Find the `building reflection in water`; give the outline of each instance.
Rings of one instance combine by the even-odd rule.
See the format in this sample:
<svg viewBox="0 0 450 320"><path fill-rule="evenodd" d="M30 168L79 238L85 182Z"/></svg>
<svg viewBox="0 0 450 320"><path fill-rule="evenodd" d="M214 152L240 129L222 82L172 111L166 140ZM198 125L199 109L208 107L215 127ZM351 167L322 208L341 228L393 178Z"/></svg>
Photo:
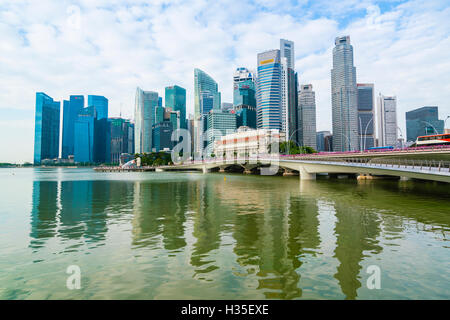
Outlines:
<svg viewBox="0 0 450 320"><path fill-rule="evenodd" d="M171 276L180 269L180 279L185 276L194 281L223 279L244 290L244 285L254 288L266 298L291 299L307 296L306 289L310 283L322 281L327 290L340 290L345 299L356 299L362 284L364 259L380 254L388 241L403 233L410 220L433 224L448 230L448 212L439 212L420 218L420 211L424 212L429 204L415 195L407 199L416 212L404 208L398 195L399 190L346 181L320 181L300 183L295 179L277 177L231 176L225 181L218 175L181 175L181 179L159 179L132 181L34 181L33 186L33 201L31 215L30 247L37 249L56 239L64 252L81 250L82 246L100 246L108 241L107 236L114 237L114 232L109 232L113 225L124 225L119 229L122 236L131 225L131 238L132 250L152 250L158 258L158 267ZM322 272L320 281L307 279L307 272ZM330 267L311 271L311 267L324 262ZM152 255L143 255L148 264L156 263ZM179 254L180 259L166 259ZM396 201L385 201L390 198Z"/></svg>

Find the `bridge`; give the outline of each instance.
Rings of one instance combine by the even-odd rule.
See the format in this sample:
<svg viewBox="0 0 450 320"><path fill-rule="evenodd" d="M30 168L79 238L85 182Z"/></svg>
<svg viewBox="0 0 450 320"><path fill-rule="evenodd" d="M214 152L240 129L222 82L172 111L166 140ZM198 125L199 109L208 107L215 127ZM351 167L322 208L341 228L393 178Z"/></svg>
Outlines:
<svg viewBox="0 0 450 320"><path fill-rule="evenodd" d="M174 165L156 167L155 171L176 171L199 170L205 173L217 170L224 173L231 168L241 168L244 173L254 173L259 170L261 174L268 175L275 174L282 170L286 174L294 174L298 172L300 179L305 180L315 179L317 174L346 174L359 175L363 177L384 176L419 179L450 183L450 146L441 146L433 148L416 148L387 151L353 152L330 153L301 155L262 155L257 157L235 158L215 158L204 160L190 161Z"/></svg>

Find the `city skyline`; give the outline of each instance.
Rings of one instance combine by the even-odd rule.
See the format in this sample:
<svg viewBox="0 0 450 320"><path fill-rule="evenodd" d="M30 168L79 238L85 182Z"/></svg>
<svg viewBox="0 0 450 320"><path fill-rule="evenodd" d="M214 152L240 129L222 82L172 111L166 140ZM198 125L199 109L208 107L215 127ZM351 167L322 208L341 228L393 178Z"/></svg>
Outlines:
<svg viewBox="0 0 450 320"><path fill-rule="evenodd" d="M315 19L300 17L286 5L269 13L255 12L248 21L231 30L231 34L249 28L235 40L229 40L224 33L228 24L235 22L236 17L219 26L210 21L203 21L207 25L213 24L219 37L213 41L207 38L214 33L205 29L197 38L176 44L182 48L193 48L195 52L180 53L163 45L159 50L161 66L157 68L139 64L141 54L156 48L155 43L136 47L136 59L114 59L101 53L91 55L89 46L84 40L78 44L71 42L78 37L83 40L89 35L97 41L98 48L113 49L109 43L100 41L100 35L108 34L104 28L111 27L126 32L123 28L129 22L143 37L139 28L159 17L146 16L147 12L138 6L127 9L116 7L110 12L91 4L79 8L81 21L96 12L102 16L97 35L83 27L83 22L74 30L66 22L76 11L61 5L56 10L62 16L55 20L50 19L49 28L45 28L42 18L36 17L23 19L31 26L20 29L19 24L12 18L21 16L21 3L0 7L0 13L8 47L1 61L5 66L1 72L5 90L0 96L1 134L10 138L2 140L0 148L11 150L10 154L2 155L1 161L19 162L32 160L34 125L34 93L41 91L53 97L55 101L62 101L72 94L101 94L110 100L110 116L122 115L127 118L133 118L135 88L139 86L146 90L153 90L164 97L164 87L174 84L186 88L187 114L193 114L193 69L198 66L218 82L223 101L232 101L232 76L237 67L255 68L255 54L279 47L279 39L287 39L296 43L295 60L296 70L299 74L299 84L311 83L316 91L317 119L317 131L331 130L330 70L331 66L333 39L338 36L350 35L353 47L359 83L375 83L375 92L399 97L397 108L399 124L405 133L405 112L427 105L439 105L441 120L449 113L448 66L443 59L449 45L446 39L449 22L444 17L448 16L449 8L444 2L432 1L426 4L411 1L393 5L366 3L356 8L340 7L342 15L354 14L351 19L343 19L337 15L315 8L307 8L307 12L318 13ZM56 43L74 46L76 54L62 55L59 49L51 54L55 64L38 78L36 73L48 53L46 45L53 37ZM157 30L155 37L173 30L172 11L184 5L175 4L163 9L157 5L156 11L165 10L164 18L169 22L166 30ZM92 73L89 78L82 76L85 67L68 68L68 61L75 57L90 61L88 68ZM208 9L196 1L194 7L186 11L185 20L189 20L194 9L200 12L215 10L217 14L226 15L217 8L224 3L218 3ZM269 32L263 32L263 22L278 25ZM120 25L111 22L110 15L116 15L122 18ZM432 17L425 26L414 25L414 21L423 20ZM68 36L68 44L57 36L57 30ZM43 6L40 11L43 17L53 10ZM142 25L132 24L137 15L143 19ZM25 62L20 65L8 62L20 58ZM209 50L218 41L224 42L217 49ZM32 50L34 48L34 62L27 62ZM156 53L145 56L146 60L158 58ZM114 77L111 73L115 67L122 70ZM14 49L25 47L19 55L14 54ZM201 25L194 25L195 31L202 31ZM197 46L204 49L200 57L197 51ZM100 66L102 58L106 58L104 68ZM170 39L175 42L179 36L172 35ZM121 36L113 39L110 34L109 40L122 40ZM24 72L23 66L29 66L28 72ZM12 147L18 144L24 147L19 149ZM410 64L415 65L411 71Z"/></svg>

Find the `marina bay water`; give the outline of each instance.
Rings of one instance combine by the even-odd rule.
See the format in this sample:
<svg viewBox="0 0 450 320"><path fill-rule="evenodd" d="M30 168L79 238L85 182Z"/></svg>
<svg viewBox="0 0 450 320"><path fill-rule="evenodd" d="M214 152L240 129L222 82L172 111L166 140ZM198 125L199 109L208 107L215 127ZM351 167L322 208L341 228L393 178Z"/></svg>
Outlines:
<svg viewBox="0 0 450 320"><path fill-rule="evenodd" d="M91 169L32 168L28 169L0 169L0 299L450 299L450 250L449 246L450 214L450 187L446 184L428 182L385 180L362 181L339 179L300 181L298 177L283 177L213 173L209 174L176 172L114 173L95 172ZM81 273L81 289L69 290L66 284L68 266L79 266ZM380 271L380 289L369 289L370 266L378 266Z"/></svg>

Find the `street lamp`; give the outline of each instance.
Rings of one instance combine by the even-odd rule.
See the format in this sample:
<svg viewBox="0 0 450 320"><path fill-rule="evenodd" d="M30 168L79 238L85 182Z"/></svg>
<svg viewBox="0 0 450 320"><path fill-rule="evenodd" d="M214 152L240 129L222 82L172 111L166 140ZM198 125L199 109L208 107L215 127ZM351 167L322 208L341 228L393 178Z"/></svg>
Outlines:
<svg viewBox="0 0 450 320"><path fill-rule="evenodd" d="M431 126L437 135L438 134L439 134L435 127L430 123L426 121L422 120L421 122L423 122ZM425 133L427 133L426 131Z"/></svg>
<svg viewBox="0 0 450 320"><path fill-rule="evenodd" d="M364 147L362 142L363 140L362 134L361 137L361 145L360 151L362 151L366 149L366 144L367 136L366 138L367 132L367 130L369 125L373 120L373 115L366 125L364 132ZM361 117L359 117L360 123L360 128L362 132L362 126Z"/></svg>
<svg viewBox="0 0 450 320"><path fill-rule="evenodd" d="M446 121L450 118L450 114L449 117L448 115L444 122L444 132L446 128Z"/></svg>

